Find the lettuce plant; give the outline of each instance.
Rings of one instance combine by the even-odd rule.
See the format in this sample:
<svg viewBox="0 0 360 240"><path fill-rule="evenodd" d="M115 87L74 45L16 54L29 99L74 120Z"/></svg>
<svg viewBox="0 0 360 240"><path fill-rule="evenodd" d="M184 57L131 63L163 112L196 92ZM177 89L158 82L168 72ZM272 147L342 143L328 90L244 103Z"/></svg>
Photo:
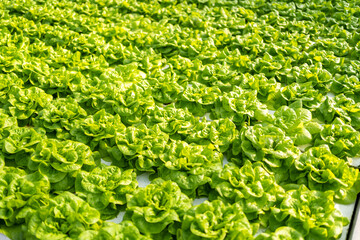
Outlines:
<svg viewBox="0 0 360 240"><path fill-rule="evenodd" d="M360 175L358 170L349 166L345 160L339 158L332 154L328 146L326 145L320 145L322 146L310 148L305 152L295 161L294 166L290 171L290 179L301 184L304 183L312 190L327 191L331 190L335 192L334 197L336 201L347 203L353 202L357 194L360 190Z"/></svg>
<svg viewBox="0 0 360 240"><path fill-rule="evenodd" d="M115 142L116 144L111 150L110 154L113 154L115 163L116 161L119 166L125 167L130 166L140 171L153 171L153 167L159 167L159 158L161 154L165 151L166 145L168 142L169 136L163 132L156 126L149 128L146 125L142 124L135 127L131 126L124 129L122 131L116 132Z"/></svg>
<svg viewBox="0 0 360 240"><path fill-rule="evenodd" d="M247 160L241 168L232 163L226 164L223 169L213 174L210 185L215 191L210 195L210 199L218 199L232 204L235 203L239 204L249 221L258 221L265 226L267 225L266 220L271 207L275 206L285 191L276 183L274 175L270 174L263 168L259 162L253 163Z"/></svg>
<svg viewBox="0 0 360 240"><path fill-rule="evenodd" d="M47 94L41 89L36 87L26 88L24 89L16 86L11 89L8 94L8 101L7 108L11 115L15 117L20 120L24 120L30 118L35 113L37 114L46 104L52 100L52 96Z"/></svg>
<svg viewBox="0 0 360 240"><path fill-rule="evenodd" d="M324 125L319 133L315 136L314 146L317 146L325 144L328 145L332 153L337 156L341 158L348 157L357 157L360 153L360 133L354 129L351 125L345 124L341 119L337 118L332 124L328 124Z"/></svg>
<svg viewBox="0 0 360 240"><path fill-rule="evenodd" d="M28 218L26 222L25 235L27 239L73 239L78 237L83 232L87 230L95 230L99 229L101 225L100 214L97 210L89 206L90 205L80 198L69 192L63 192L52 199L50 199L48 205L43 206L38 209Z"/></svg>
<svg viewBox="0 0 360 240"><path fill-rule="evenodd" d="M110 222L104 222L100 229L96 230L87 230L81 233L77 238L79 240L85 240L89 239L100 240L120 240L124 239L131 240L148 240L152 239L144 235L140 234L140 233L137 227L130 221L124 221L118 224L117 224Z"/></svg>
<svg viewBox="0 0 360 240"><path fill-rule="evenodd" d="M312 134L318 133L321 129L320 124L311 121L312 115L310 111L301 107L301 102L298 102L299 104L294 103L288 107L289 106L283 106L278 109L274 114L275 118L274 125L279 127L285 131L287 135L293 140L295 145L303 145L311 143L313 139Z"/></svg>
<svg viewBox="0 0 360 240"><path fill-rule="evenodd" d="M267 168L277 172L276 177L278 181L286 181L288 177L287 171L298 157L300 153L299 149L295 147L293 141L285 133L282 129L272 125L262 125L258 124L253 126L244 127L240 133L240 137L233 142L232 154L236 156L236 155L240 154L240 159L236 158L232 159L232 161L241 162L241 158L246 158L254 162L263 162Z"/></svg>
<svg viewBox="0 0 360 240"><path fill-rule="evenodd" d="M347 225L349 223L348 219L343 217L339 210L335 208L333 200L334 195L333 191L318 191L314 190L312 191L308 189L302 184L298 189L287 191L282 202L276 207L272 208L272 214L269 220L269 226L271 231L275 231L279 226L287 226L292 228L302 235L304 239L318 238L329 239L338 238L341 234L343 226ZM293 233L294 236L299 235Z"/></svg>
<svg viewBox="0 0 360 240"><path fill-rule="evenodd" d="M316 111L316 116L321 120L327 123L333 122L337 117L344 121L345 123L349 124L357 130L360 130L360 118L359 103L353 99L342 94L335 96L334 100L328 96L321 105Z"/></svg>
<svg viewBox="0 0 360 240"><path fill-rule="evenodd" d="M172 141L167 147L163 154L161 154L160 158L163 163L158 169L158 174L161 178L175 182L182 190L185 193L191 197L195 197L196 195L201 194L203 188L207 183L211 181L211 177L213 172L221 168L223 154L215 150L215 148L212 144L204 145L197 145L191 144L181 141Z"/></svg>
<svg viewBox="0 0 360 240"><path fill-rule="evenodd" d="M0 140L0 145L2 152L7 159L14 161L19 166L27 166L29 160L31 155L35 150L36 146L42 141L46 139L45 130L41 128L35 128L19 127L15 126L9 129L4 128L4 139Z"/></svg>
<svg viewBox="0 0 360 240"><path fill-rule="evenodd" d="M248 221L240 206L237 204L232 205L224 203L218 199L211 202L207 201L199 205L192 207L185 215L182 223L181 228L178 232L178 239L222 239L253 239L252 232L252 227Z"/></svg>
<svg viewBox="0 0 360 240"><path fill-rule="evenodd" d="M0 109L0 139L7 137L8 132L5 130L8 130L17 126L18 126L17 119L17 118L9 116L8 113L7 115L3 109Z"/></svg>
<svg viewBox="0 0 360 240"><path fill-rule="evenodd" d="M67 133L72 127L73 122L78 119L84 119L87 114L85 110L73 99L68 97L69 98L58 98L53 101L42 109L38 114L38 115L35 119L34 125L45 128L47 132L51 132L55 131L58 138L66 138Z"/></svg>
<svg viewBox="0 0 360 240"><path fill-rule="evenodd" d="M88 146L78 142L74 142L69 140L63 141L52 139L46 139L38 143L38 144L28 163L29 170L34 171L38 171L44 175L47 176L52 185L53 189L58 191L67 190L73 187L76 174L82 169L90 169L96 166L97 155L93 154Z"/></svg>
<svg viewBox="0 0 360 240"><path fill-rule="evenodd" d="M216 119L221 118L228 118L236 124L241 125L245 122L247 122L251 119L262 121L272 121L271 115L267 111L266 105L260 102L257 98L257 92L255 91L244 90L240 88L236 88L235 91L223 94L223 96L216 101L215 106L211 111L211 116Z"/></svg>
<svg viewBox="0 0 360 240"><path fill-rule="evenodd" d="M111 219L117 216L119 210L119 206L126 204L126 195L134 192L137 186L136 177L135 172L131 169L123 171L118 167L114 166L108 166L102 165L89 172L83 171L77 174L75 184L76 195L86 200L90 206L100 211L102 219Z"/></svg>
<svg viewBox="0 0 360 240"><path fill-rule="evenodd" d="M4 221L7 226L11 226L15 224L24 223L25 219L29 217L40 207L46 204L49 198L50 186L49 180L43 175L38 172L28 174L23 170L12 167L4 167L1 171L0 187L1 191L0 206L0 218Z"/></svg>
<svg viewBox="0 0 360 240"><path fill-rule="evenodd" d="M191 206L191 200L184 194L180 190L176 183L169 181L165 181L161 179L157 179L151 184L143 188L138 188L133 195L128 195L127 206L126 212L123 220L131 220L142 234L156 238L163 239L170 234L175 235L175 226L181 222L185 213Z"/></svg>
<svg viewBox="0 0 360 240"><path fill-rule="evenodd" d="M92 150L99 146L101 142L109 143L106 145L114 145L114 139L117 132L120 132L126 128L121 121L119 114L114 116L108 113L104 110L100 110L93 115L91 115L84 119L78 119L73 121L73 125L70 131L71 136L74 140L78 141L90 146Z"/></svg>

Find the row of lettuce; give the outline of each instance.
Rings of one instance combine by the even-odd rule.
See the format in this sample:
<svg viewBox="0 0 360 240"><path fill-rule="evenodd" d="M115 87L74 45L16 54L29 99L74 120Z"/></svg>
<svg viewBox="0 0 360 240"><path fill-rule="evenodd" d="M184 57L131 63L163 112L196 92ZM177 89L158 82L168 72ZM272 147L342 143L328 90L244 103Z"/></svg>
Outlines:
<svg viewBox="0 0 360 240"><path fill-rule="evenodd" d="M48 178L39 171L29 174L22 170L11 167L2 168L1 190L3 195L1 202L1 217L9 225L24 223L21 230L17 229L15 234L8 235L28 239L171 239L175 236L179 239L217 238L222 239L236 238L245 239L287 239L322 238L331 239L340 237L344 225L349 223L334 206L334 192L310 190L302 184L300 187L288 186L286 190L276 183L273 175L268 173L260 164L248 161L240 168L234 164L228 164L211 184L213 190L210 194L210 200L196 206L192 206L192 199L182 192L176 183L158 178L144 188L136 188L136 181L131 170L121 171L117 166L101 166L90 172L82 171L77 174L75 187L76 195L68 191L58 191L58 195L50 197L51 184ZM104 217L112 215L117 207L126 202L127 206L124 219L120 224L103 221ZM258 230L260 226L268 226L272 233L263 233L254 238L253 236Z"/></svg>
<svg viewBox="0 0 360 240"><path fill-rule="evenodd" d="M9 237L16 239L308 239L338 239L348 221L335 207L335 203L353 203L360 190L360 175L358 169L351 167L351 158L360 156L360 61L359 6L356 1L313 1L305 2L203 0L194 1L87 0L75 1L7 0L0 2L0 227ZM144 172L151 173L151 185L138 188L137 176ZM117 223L108 222L124 210L124 221ZM193 207L193 199L205 196L210 200ZM230 161L223 164L224 155ZM101 158L111 166L100 163Z"/></svg>
<svg viewBox="0 0 360 240"><path fill-rule="evenodd" d="M349 166L350 157L358 155L360 141L359 134L355 129L338 119L333 124L323 125L311 121L311 111L295 106L279 108L269 121L243 126L239 131L233 122L227 119L208 121L193 117L188 111L171 106L154 109L147 122L135 126L124 126L119 115L112 115L103 110L87 117L85 112L72 122L58 120L51 125L37 119L41 112L32 114L36 127L19 126L16 117L12 116L10 111L1 110L0 159L2 168L1 193L1 217L9 227L25 223L23 231L27 238L47 239L51 236L60 239L66 235L76 238L123 236L119 232L127 231L135 239L142 234L150 238L169 239L174 236L185 239L212 236L221 239L232 236L251 239L260 227L268 227L275 232L258 235L258 239L271 239L275 235L312 238L336 238L341 234L343 225L348 223L334 207L334 202L349 203L354 201L360 189L360 175L358 170ZM137 188L136 173L153 172L153 178L160 177L145 188ZM103 221L115 218L122 209L126 210L125 221L119 225ZM304 138L315 145L302 153L296 145ZM62 108L56 112L71 116L71 112L65 112L67 99L58 98L52 102L60 101ZM211 201L192 207L193 198L205 196ZM231 161L223 167L223 153L227 154ZM112 162L112 166L101 165L100 158ZM52 138L54 130L58 138Z"/></svg>
<svg viewBox="0 0 360 240"><path fill-rule="evenodd" d="M136 89L142 97L136 96L144 104L177 102L178 106L192 108L192 113L200 115L218 105L217 97L222 94L237 90L235 86L257 91L256 97L270 108L275 109L290 102L302 100L304 107L316 112L316 117L330 124L336 116L350 121L359 130L359 103L359 88L360 52L358 26L356 19L359 7L352 2L341 1L332 6L325 2L301 4L289 3L257 3L258 9L242 1L243 6L228 6L217 3L217 7L201 7L187 3L171 4L166 9L151 1L116 1L105 8L95 1L74 2L62 0L44 6L35 0L22 1L7 1L0 10L3 20L0 24L1 32L0 62L1 78L17 77L52 94L66 95L77 93L76 101L94 104L91 99L106 98L118 101L119 96L106 89L119 88L116 84L102 85L104 81L141 82L140 87L147 89ZM339 95L334 100L325 96L331 91ZM353 27L341 24L346 18ZM306 17L296 15L306 13Z"/></svg>
<svg viewBox="0 0 360 240"><path fill-rule="evenodd" d="M258 91L235 86L232 90L225 92L213 87L200 87L198 83L189 84L191 90L179 93L180 100L170 104L162 104L155 100L152 91L154 85L145 80L137 82L124 82L122 78L109 80L99 79L80 82L72 92L65 97L58 97L58 93L50 94L37 86L29 86L13 74L4 75L0 83L0 101L3 113L12 116L13 122L19 122L20 126L31 126L44 128L48 134L55 136L59 139L66 139L75 138L79 141L89 145L94 149L101 139L113 138L117 132L133 127L140 131L145 128L153 128L157 126L160 130L174 139L180 138L190 143L199 143L200 139L214 144L222 152L227 150L231 139L235 137L235 131L247 126L257 124L272 124L282 130L297 146L315 142L315 146L327 142L336 156L343 157L355 157L360 150L358 142L360 117L359 104L354 100L343 95L339 95L334 98L326 96L323 102L318 104L317 108L308 108L307 103L301 100L285 102L290 106L281 106L276 110L274 115L270 114L267 106L259 101L257 97ZM125 73L134 70L132 74L139 75L132 67L127 65ZM208 113L210 118L216 121L210 122L203 117ZM157 94L169 94L166 90ZM322 120L328 123L322 126ZM212 129L217 133L210 133ZM336 135L332 139L329 135ZM223 138L218 139L219 135Z"/></svg>

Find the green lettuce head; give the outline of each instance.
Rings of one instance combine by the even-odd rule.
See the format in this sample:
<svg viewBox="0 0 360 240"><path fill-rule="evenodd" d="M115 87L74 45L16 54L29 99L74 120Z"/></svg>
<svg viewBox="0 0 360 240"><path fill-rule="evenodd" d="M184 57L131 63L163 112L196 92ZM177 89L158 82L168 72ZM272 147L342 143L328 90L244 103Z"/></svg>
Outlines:
<svg viewBox="0 0 360 240"><path fill-rule="evenodd" d="M135 168L140 171L154 171L152 167L158 167L160 164L159 156L165 151L166 145L168 143L169 137L166 133L162 132L158 126L153 126L152 128L148 128L144 123L135 127L131 126L121 131L116 133L116 139L115 137L116 146L110 149L109 153L113 156L113 162L122 167L129 167Z"/></svg>
<svg viewBox="0 0 360 240"><path fill-rule="evenodd" d="M10 159L15 160L15 164L23 167L27 166L29 160L31 155L35 150L38 143L46 139L45 130L41 128L19 127L12 127L4 130L4 134L6 137L0 141L0 147L5 157L10 160Z"/></svg>
<svg viewBox="0 0 360 240"><path fill-rule="evenodd" d="M173 141L167 145L166 151L159 157L164 164L158 168L158 175L164 179L173 181L181 188L184 193L191 197L195 197L207 183L211 181L211 176L213 172L222 167L223 156L220 152L216 151L214 146L212 144L202 145L189 144L183 141Z"/></svg>
<svg viewBox="0 0 360 240"><path fill-rule="evenodd" d="M74 121L78 119L84 119L87 115L86 111L71 97L65 98L58 98L52 101L41 110L38 115L34 120L34 125L45 128L49 132L56 132L56 136L59 138L69 138L68 133L72 127Z"/></svg>
<svg viewBox="0 0 360 240"><path fill-rule="evenodd" d="M46 177L38 172L27 174L23 170L11 167L4 167L0 172L0 190L1 194L0 201L0 219L4 220L7 226L23 223L27 217L31 216L37 208L43 205L48 201L50 188L50 182Z"/></svg>
<svg viewBox="0 0 360 240"><path fill-rule="evenodd" d="M28 163L28 168L32 171L38 171L48 177L53 189L57 191L67 190L74 186L76 174L82 169L88 170L96 166L97 155L92 153L92 152L88 146L81 143L68 140L62 141L51 139L45 139L38 144Z"/></svg>
<svg viewBox="0 0 360 240"><path fill-rule="evenodd" d="M78 173L76 177L75 188L76 194L87 201L91 206L100 211L102 219L108 219L115 218L120 210L119 206L126 204L126 195L133 193L137 186L136 175L132 169L126 170L122 170L116 166L111 166L101 165L89 172L85 171Z"/></svg>
<svg viewBox="0 0 360 240"><path fill-rule="evenodd" d="M311 143L313 139L312 134L318 133L321 129L321 125L315 122L312 122L312 115L310 111L306 109L302 108L301 102L297 102L289 106L283 106L278 109L274 114L275 118L274 125L280 128L285 131L286 135L290 137L294 142L295 145L303 145Z"/></svg>
<svg viewBox="0 0 360 240"><path fill-rule="evenodd" d="M333 154L340 158L351 157L357 157L360 153L360 133L354 129L351 125L345 124L340 118L336 118L332 124L327 124L323 125L321 132L317 134L314 142L314 146L317 146L325 144L329 146L330 149Z"/></svg>
<svg viewBox="0 0 360 240"><path fill-rule="evenodd" d="M169 234L173 235L176 234L174 227L180 223L185 213L191 206L191 200L186 195L182 193L180 189L176 183L169 181L165 181L161 179L156 179L149 185L144 188L138 188L133 195L128 195L128 202L124 220L131 220L140 231L142 233L148 236L156 237L157 236L169 237Z"/></svg>
<svg viewBox="0 0 360 240"><path fill-rule="evenodd" d="M287 191L281 203L277 206L272 208L272 213L269 220L269 230L274 231L282 226L287 226L294 229L306 239L336 239L340 237L344 226L348 224L349 222L347 218L343 217L340 211L336 209L333 200L334 191L326 191L322 192L318 191L311 191L302 184L298 189Z"/></svg>
<svg viewBox="0 0 360 240"><path fill-rule="evenodd" d="M122 123L119 115L114 116L108 113L104 110L100 110L93 115L90 115L85 119L78 120L74 121L73 127L70 131L70 133L75 140L83 143L90 146L93 151L100 143L104 141L107 146L115 145L115 141L113 140L115 137L117 132L120 132L126 128Z"/></svg>
<svg viewBox="0 0 360 240"><path fill-rule="evenodd" d="M25 235L27 239L55 239L53 240L62 239L73 239L79 236L83 232L87 230L97 230L101 227L100 213L95 209L89 206L87 202L69 192L62 192L61 194L49 200L49 204L40 208L30 216L26 222Z"/></svg>
<svg viewBox="0 0 360 240"><path fill-rule="evenodd" d="M332 154L328 146L326 145L322 145L318 147L313 147L309 149L300 156L300 158L295 161L294 167L291 168L290 173L290 179L300 184L305 184L312 190L326 191L331 190L335 192L334 197L336 201L346 203L354 202L360 190L360 174L358 170L352 167L344 160L339 158Z"/></svg>
<svg viewBox="0 0 360 240"><path fill-rule="evenodd" d="M247 218L251 221L256 221L260 220L260 224L267 225L266 220L271 207L274 207L284 193L284 189L276 183L274 175L265 170L260 162L251 163L248 159L241 168L232 163L226 164L223 169L213 174L210 185L214 190L210 195L210 199L219 199L225 202L232 203L230 204L236 203L240 205Z"/></svg>
<svg viewBox="0 0 360 240"><path fill-rule="evenodd" d="M29 118L35 113L39 111L52 100L52 96L45 93L45 91L41 89L36 87L32 87L24 89L16 86L14 86L9 93L8 97L8 102L7 106L9 111L12 116L16 117L20 120L24 120Z"/></svg>
<svg viewBox="0 0 360 240"><path fill-rule="evenodd" d="M152 239L148 237L141 234L138 229L134 224L133 222L129 221L122 221L122 222L118 224L110 222L104 222L100 229L98 230L87 230L81 233L76 239L79 240L90 240L88 239L97 240L125 240L123 239L130 240L148 240Z"/></svg>
<svg viewBox="0 0 360 240"><path fill-rule="evenodd" d="M253 162L263 162L265 167L271 171L278 172L275 176L278 181L285 181L288 177L288 170L293 164L294 160L298 158L300 151L297 147L295 147L293 142L285 133L282 129L272 125L264 125L256 124L258 125L244 127L240 134L240 139L236 139L233 144L232 150L232 154L236 156L236 155L240 154L240 156L231 160L236 162L240 161L244 161L240 158L247 158Z"/></svg>
<svg viewBox="0 0 360 240"><path fill-rule="evenodd" d="M231 239L253 239L252 232L252 227L244 214L240 205L236 204L230 205L231 204L226 204L219 200L216 200L211 202L207 201L199 205L193 207L187 211L182 222L181 227L178 232L177 238L185 240L206 239L230 240Z"/></svg>

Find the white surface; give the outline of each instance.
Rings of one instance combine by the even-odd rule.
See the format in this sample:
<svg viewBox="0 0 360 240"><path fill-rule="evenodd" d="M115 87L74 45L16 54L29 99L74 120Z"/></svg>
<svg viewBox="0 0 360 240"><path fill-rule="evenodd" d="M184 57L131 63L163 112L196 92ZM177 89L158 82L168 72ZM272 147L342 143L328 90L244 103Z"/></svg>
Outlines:
<svg viewBox="0 0 360 240"><path fill-rule="evenodd" d="M331 97L329 98L334 98L335 96L335 94L331 92L329 92L329 94L328 92L326 96Z"/></svg>
<svg viewBox="0 0 360 240"><path fill-rule="evenodd" d="M360 201L358 204L357 214L356 212L357 216L354 219L352 230L349 240L360 240L360 209L359 211L360 205Z"/></svg>
<svg viewBox="0 0 360 240"><path fill-rule="evenodd" d="M193 203L194 207L196 205L198 205L202 203L207 200L209 199L205 197L201 197L203 198L198 198L194 199Z"/></svg>
<svg viewBox="0 0 360 240"><path fill-rule="evenodd" d="M355 203L351 203L353 204L345 205L339 204L335 204L335 208L341 211L344 217L345 215L350 221L354 210ZM343 232L341 238L340 236L340 240L346 240L346 236L347 237L350 225L350 224L343 228ZM350 240L352 238L348 239ZM354 238L353 240L355 240Z"/></svg>

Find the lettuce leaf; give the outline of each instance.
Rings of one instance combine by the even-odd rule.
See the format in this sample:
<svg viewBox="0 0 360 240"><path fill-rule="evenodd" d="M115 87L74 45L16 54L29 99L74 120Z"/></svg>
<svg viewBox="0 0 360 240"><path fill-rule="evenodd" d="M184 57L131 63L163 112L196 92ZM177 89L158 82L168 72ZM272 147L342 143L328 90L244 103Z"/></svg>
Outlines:
<svg viewBox="0 0 360 240"><path fill-rule="evenodd" d="M113 240L111 239L118 240L126 239L131 240L150 240L151 238L145 236L140 234L140 233L136 226L130 221L122 221L121 223L117 224L110 222L104 222L100 229L98 230L87 230L81 233L77 238L79 240L85 240L89 239L100 240Z"/></svg>

